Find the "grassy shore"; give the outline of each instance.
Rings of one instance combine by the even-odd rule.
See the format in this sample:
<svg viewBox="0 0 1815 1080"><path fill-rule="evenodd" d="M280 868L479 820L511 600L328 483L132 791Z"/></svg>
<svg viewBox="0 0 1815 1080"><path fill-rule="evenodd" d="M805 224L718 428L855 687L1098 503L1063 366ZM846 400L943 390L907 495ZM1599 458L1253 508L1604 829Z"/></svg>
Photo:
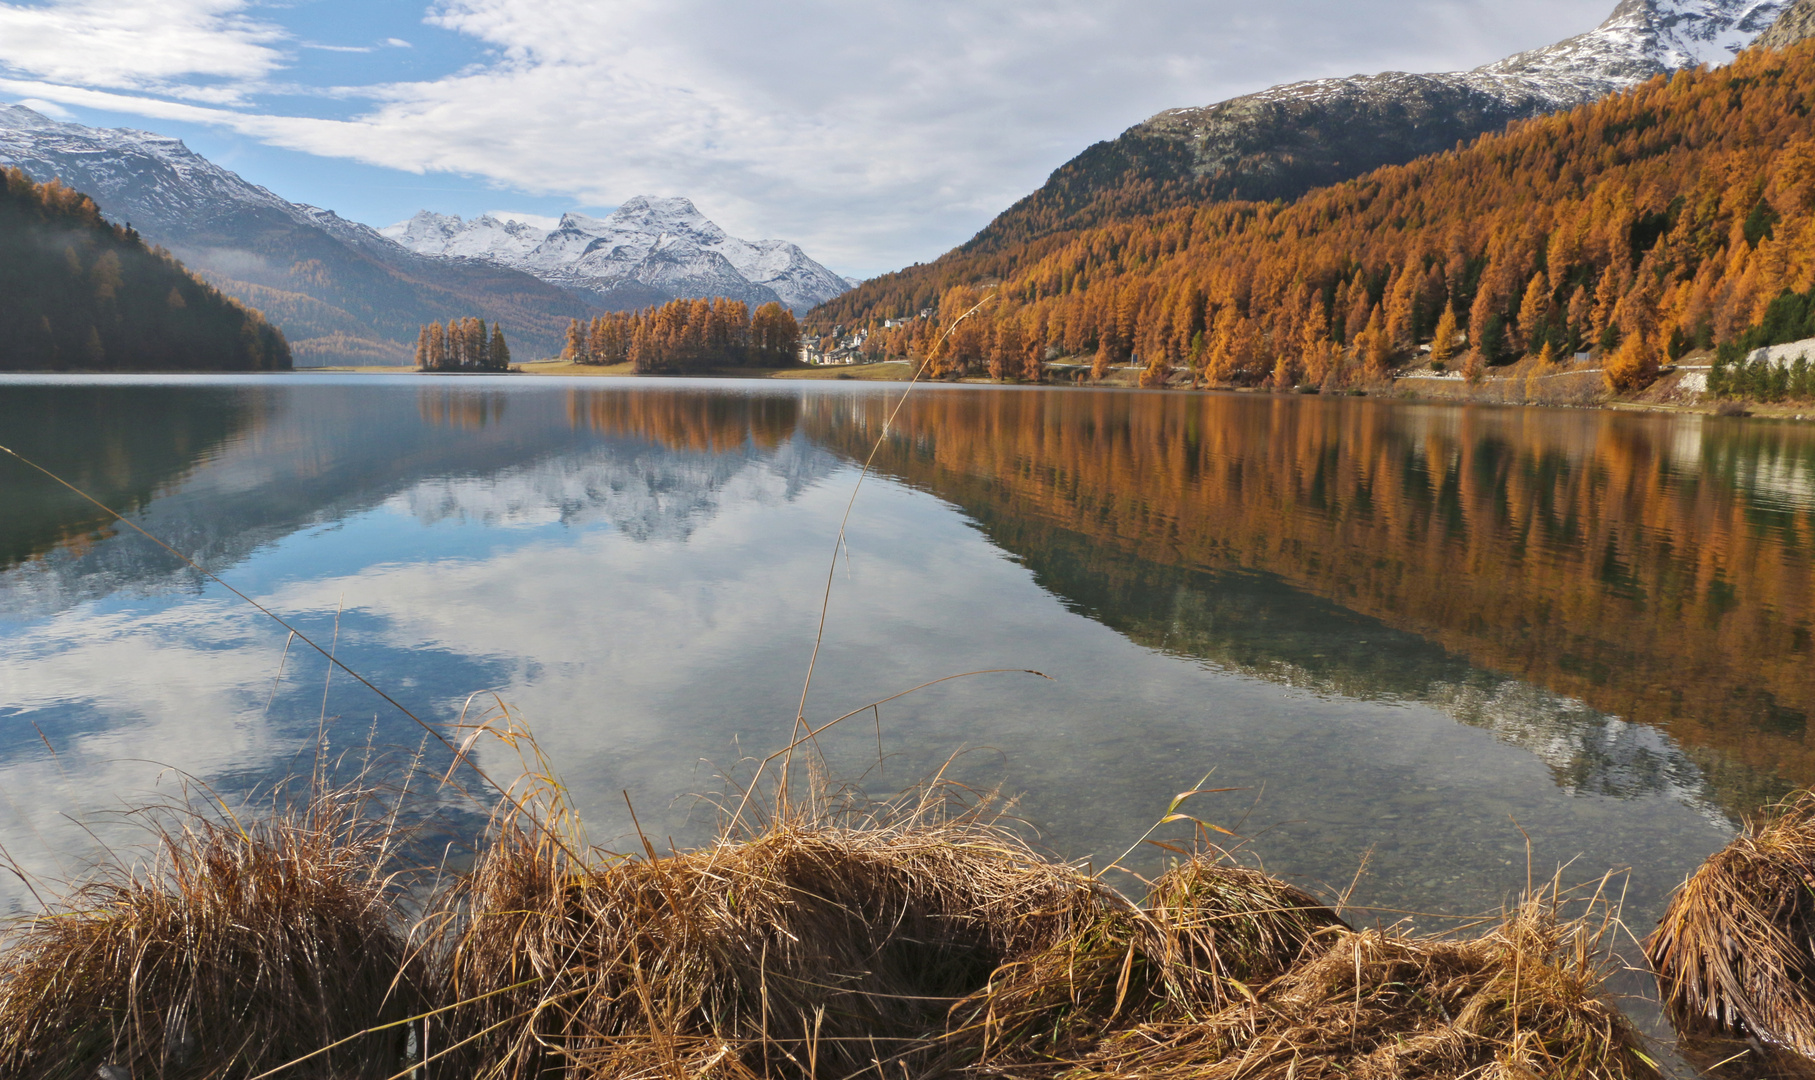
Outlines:
<svg viewBox="0 0 1815 1080"><path fill-rule="evenodd" d="M1439 938L1350 925L1336 907L1201 843L1130 896L1078 867L1046 858L971 796L935 786L880 806L823 791L730 807L718 840L692 851L616 854L587 846L558 786L531 777L515 785L465 874L411 870L389 813L363 792L320 793L295 806L175 816L142 859L118 863L0 938L0 1075L41 1078L402 1077L572 1078L665 1076L844 1080L856 1076L1314 1080L1547 1076L1607 1080L1657 1075L1636 1034L1605 995L1607 917L1569 919L1554 888L1464 935Z"/></svg>

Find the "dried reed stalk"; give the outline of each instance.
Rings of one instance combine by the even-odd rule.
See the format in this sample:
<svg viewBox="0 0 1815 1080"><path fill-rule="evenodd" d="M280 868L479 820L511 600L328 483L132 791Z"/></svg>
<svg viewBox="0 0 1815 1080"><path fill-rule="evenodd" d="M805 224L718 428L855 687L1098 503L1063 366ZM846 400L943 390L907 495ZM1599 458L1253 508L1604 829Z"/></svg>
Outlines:
<svg viewBox="0 0 1815 1080"><path fill-rule="evenodd" d="M154 825L157 855L149 865L112 868L74 891L63 904L11 929L0 954L0 1076L91 1080L98 1075L162 1078L248 1077L308 1056L285 1077L388 1077L403 1062L405 1029L352 1039L366 1029L419 1012L423 999L422 968L408 958L396 884L383 870L390 839L384 823L365 816L366 800L356 791L319 793L302 806L277 809L257 822L218 821L199 812L172 811Z"/></svg>
<svg viewBox="0 0 1815 1080"><path fill-rule="evenodd" d="M1815 1057L1815 793L1803 792L1746 825L1739 836L1705 862L1677 891L1646 946L1667 1006L1680 1024L1727 1033L1746 1033Z"/></svg>

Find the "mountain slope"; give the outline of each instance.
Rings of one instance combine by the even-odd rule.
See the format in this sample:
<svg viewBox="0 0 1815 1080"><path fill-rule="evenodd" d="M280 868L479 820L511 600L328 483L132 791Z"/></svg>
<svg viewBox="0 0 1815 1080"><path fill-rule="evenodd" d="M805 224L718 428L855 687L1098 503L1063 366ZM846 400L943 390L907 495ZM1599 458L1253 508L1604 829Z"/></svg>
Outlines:
<svg viewBox="0 0 1815 1080"><path fill-rule="evenodd" d="M1784 48L1815 36L1815 0L1795 0L1780 16L1776 22L1754 43L1760 48Z"/></svg>
<svg viewBox="0 0 1815 1080"><path fill-rule="evenodd" d="M411 356L420 324L476 313L501 323L522 355L553 355L569 318L589 316L594 310L580 298L530 276L488 262L427 259L389 241L372 230L315 207L292 204L197 155L178 140L131 129L99 129L54 121L23 107L0 105L0 163L17 166L41 181L56 178L93 196L111 221L128 222L150 242L164 246L220 289L262 309L287 334L300 362L406 362Z"/></svg>
<svg viewBox="0 0 1815 1080"><path fill-rule="evenodd" d="M0 370L168 371L175 370L233 371L286 370L292 359L283 336L257 312L249 310L191 275L168 256L149 250L136 232L105 222L91 199L58 183L36 184L21 170L0 168Z"/></svg>
<svg viewBox="0 0 1815 1080"><path fill-rule="evenodd" d="M998 256L976 255L963 264L980 279L997 278L997 294L935 351L933 319L882 329L870 316L872 351L930 356L936 373L1004 366L1018 375L1052 353L1094 355L1101 366L1139 359L1152 386L1173 376L1247 385L1339 387L1387 377L1426 340L1435 360L1459 363L1468 374L1521 357L1597 351L1594 368L1614 390L1646 386L1662 362L1694 347L1749 348L1815 336L1815 51L1814 40L1783 50L1749 50L1728 67L1658 78L1589 106L1519 124L1460 150L1377 171L1286 204L1224 202L1136 217L1039 241ZM943 326L980 301L981 289L959 283L934 298ZM1458 335L1466 331L1461 355L1446 355Z"/></svg>
<svg viewBox="0 0 1815 1080"><path fill-rule="evenodd" d="M1169 110L1136 125L1114 140L1095 144L1055 171L1046 184L1005 211L969 241L934 262L870 280L819 312L828 324L905 315L924 308L951 285L995 275L1043 253L1046 238L1144 214L1222 200L1288 200L1388 165L1403 164L1503 128L1511 122L1582 105L1660 74L1703 63L1722 64L1766 30L1788 4L1785 0L1621 0L1609 19L1593 31L1470 71L1438 74L1381 73L1294 83L1204 107Z"/></svg>
<svg viewBox="0 0 1815 1080"><path fill-rule="evenodd" d="M423 211L410 220L380 230L384 236L422 255L483 260L529 273L543 280L595 298L612 310L628 310L670 300L721 297L744 301L754 308L775 301L801 312L847 291L850 284L807 256L796 244L777 240L751 242L732 237L683 198L636 197L602 220L575 213L565 214L556 228L544 234L526 223L499 220L487 214L473 220Z"/></svg>
<svg viewBox="0 0 1815 1080"><path fill-rule="evenodd" d="M1006 212L963 248L977 250L1094 223L1127 212L1150 212L1186 202L1219 198L1284 199L1385 166L1451 148L1510 122L1584 104L1659 74L1705 63L1721 64L1768 28L1785 5L1784 0L1626 0L1594 31L1467 72L1424 75L1396 72L1289 84L1206 107L1169 110L1137 125L1113 142L1098 144L1055 172L1046 186Z"/></svg>

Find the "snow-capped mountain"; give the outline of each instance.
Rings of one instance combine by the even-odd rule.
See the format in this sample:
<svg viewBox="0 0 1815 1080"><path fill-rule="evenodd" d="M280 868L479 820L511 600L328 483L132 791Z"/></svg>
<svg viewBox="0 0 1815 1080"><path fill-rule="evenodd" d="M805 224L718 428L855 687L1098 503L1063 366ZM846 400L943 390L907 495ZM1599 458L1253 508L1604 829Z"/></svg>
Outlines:
<svg viewBox="0 0 1815 1080"><path fill-rule="evenodd" d="M1114 141L1098 143L1055 171L1044 186L1007 211L962 249L971 253L1069 228L1086 227L1125 215L1224 198L1292 199L1315 187L1338 183L1384 166L1404 163L1502 128L1508 123L1589 102L1657 75L1700 64L1720 64L1757 39L1791 6L1789 0L1623 0L1597 29L1469 71L1434 74L1394 72L1291 83L1207 106L1168 110L1130 128Z"/></svg>
<svg viewBox="0 0 1815 1080"><path fill-rule="evenodd" d="M134 129L101 129L56 121L25 107L0 104L0 163L19 167L40 182L55 178L93 197L110 221L129 223L151 242L165 246L218 288L263 311L289 337L299 365L345 362L408 362L420 324L476 313L500 322L519 354L552 355L569 318L589 316L594 309L571 293L502 266L425 258L332 211L288 201L193 152L180 140Z"/></svg>
<svg viewBox="0 0 1815 1080"><path fill-rule="evenodd" d="M485 215L472 220L425 211L406 221L381 230L382 235L423 255L483 260L529 273L551 283L596 297L611 307L631 307L665 299L722 296L757 304L776 301L801 312L848 290L849 283L807 256L797 245L781 240L745 241L729 235L685 198L636 197L624 203L604 220L576 213L565 214L555 229L545 232L527 223Z"/></svg>
<svg viewBox="0 0 1815 1080"><path fill-rule="evenodd" d="M1660 74L1697 66L1725 64L1766 31L1789 5L1789 0L1622 0L1611 16L1596 29L1544 48L1523 52L1470 71L1422 75L1397 72L1315 80L1277 86L1256 94L1207 107L1169 110L1149 120L1148 125L1203 122L1240 104L1333 101L1358 93L1403 98L1426 85L1437 84L1458 92L1483 95L1521 113L1559 110L1595 100Z"/></svg>
<svg viewBox="0 0 1815 1080"><path fill-rule="evenodd" d="M1765 33L1790 4L1788 0L1624 0L1599 28L1548 47L1516 55L1466 74L1481 82L1511 76L1568 105L1595 99L1659 74L1702 65L1720 66Z"/></svg>

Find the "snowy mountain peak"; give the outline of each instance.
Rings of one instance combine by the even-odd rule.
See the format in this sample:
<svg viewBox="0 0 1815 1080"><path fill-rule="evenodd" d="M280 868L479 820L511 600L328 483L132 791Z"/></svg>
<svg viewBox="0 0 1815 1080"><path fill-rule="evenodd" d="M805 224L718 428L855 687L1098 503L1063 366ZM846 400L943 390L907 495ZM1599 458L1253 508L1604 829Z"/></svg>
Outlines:
<svg viewBox="0 0 1815 1080"><path fill-rule="evenodd" d="M129 215L136 226L182 230L248 208L281 213L300 223L310 223L300 211L268 190L248 182L192 151L179 139L131 128L99 129L51 119L23 106L0 105L0 164L13 164L41 181L59 177L93 197L110 219L120 220Z"/></svg>
<svg viewBox="0 0 1815 1080"><path fill-rule="evenodd" d="M20 130L42 130L57 127L57 122L24 106L0 103L0 127L8 127Z"/></svg>
<svg viewBox="0 0 1815 1080"><path fill-rule="evenodd" d="M1791 0L1621 0L1609 18L1594 30L1548 47L1519 54L1469 73L1489 76L1510 75L1551 83L1554 95L1570 101L1591 99L1659 74L1699 66L1724 64L1767 31Z"/></svg>
<svg viewBox="0 0 1815 1080"><path fill-rule="evenodd" d="M669 297L724 296L756 305L773 301L803 311L847 290L848 283L805 255L795 244L774 240L751 242L732 237L685 198L639 196L626 201L604 219L576 212L564 213L555 229L545 232L520 222L500 222L488 215L469 221L428 211L379 231L386 237L423 255L482 259L521 270L568 289L594 296L609 304L638 306Z"/></svg>

